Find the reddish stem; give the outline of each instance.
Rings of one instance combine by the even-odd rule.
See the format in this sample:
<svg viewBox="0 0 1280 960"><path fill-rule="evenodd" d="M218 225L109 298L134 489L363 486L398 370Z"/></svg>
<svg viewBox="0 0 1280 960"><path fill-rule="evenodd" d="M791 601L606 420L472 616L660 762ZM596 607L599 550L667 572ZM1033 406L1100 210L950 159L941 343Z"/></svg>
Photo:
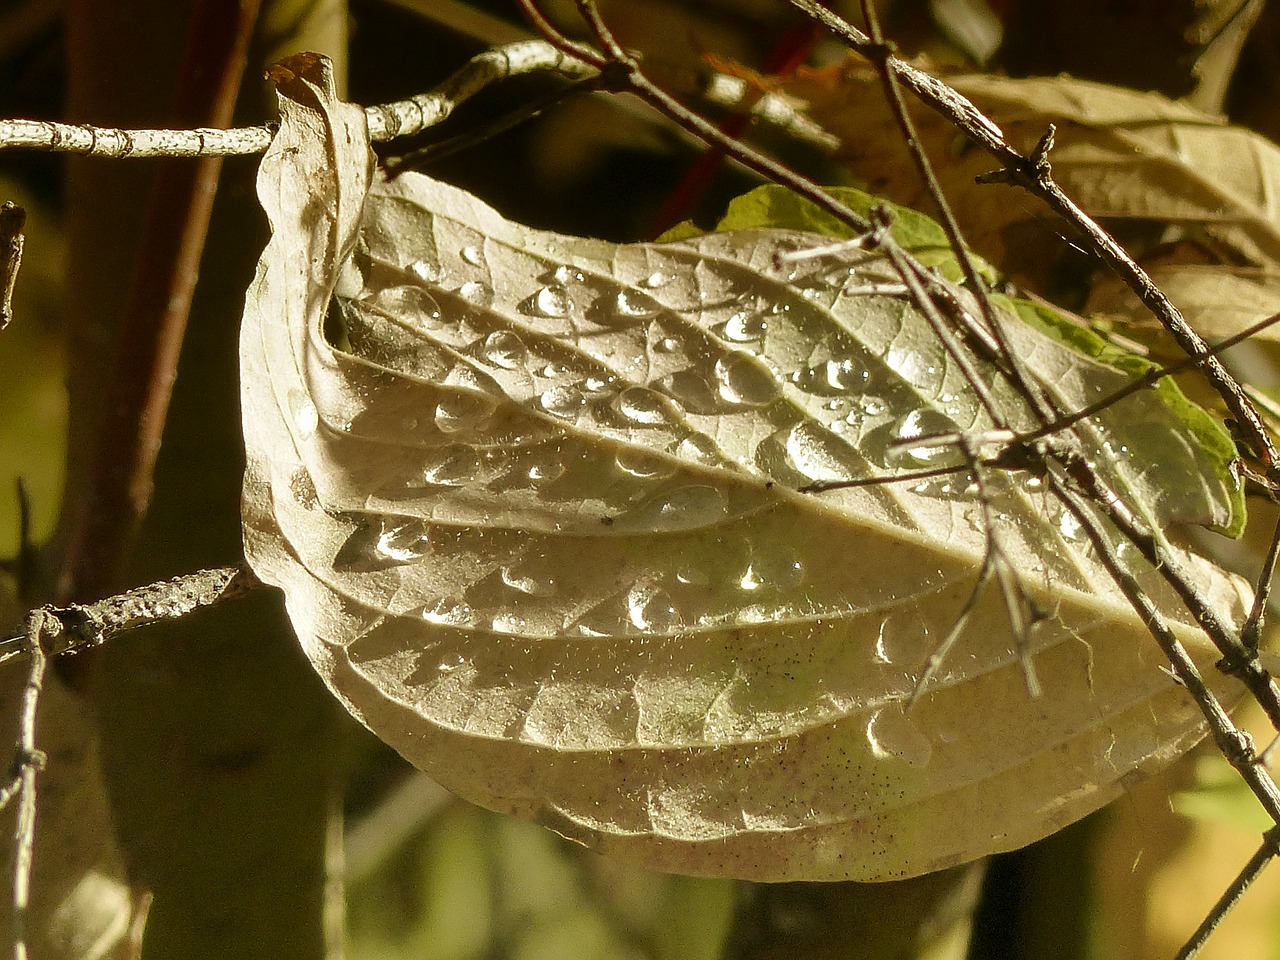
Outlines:
<svg viewBox="0 0 1280 960"><path fill-rule="evenodd" d="M80 599L101 596L116 588L152 492L154 471L221 166L221 157L194 160L172 159L161 161L144 225L138 264L131 285L103 420L84 498L78 506L68 539L59 594ZM230 127L260 0L199 0L192 14L170 125L174 127Z"/></svg>
<svg viewBox="0 0 1280 960"><path fill-rule="evenodd" d="M704 197L723 167L725 155L721 149L713 146L702 152L688 168L681 180L655 217L650 228L650 235L656 236L689 217ZM821 33L821 28L811 21L799 23L786 31L762 61L761 71L766 74L788 74L805 61ZM721 132L736 139L740 138L750 120L749 112L735 112L724 119L720 125Z"/></svg>

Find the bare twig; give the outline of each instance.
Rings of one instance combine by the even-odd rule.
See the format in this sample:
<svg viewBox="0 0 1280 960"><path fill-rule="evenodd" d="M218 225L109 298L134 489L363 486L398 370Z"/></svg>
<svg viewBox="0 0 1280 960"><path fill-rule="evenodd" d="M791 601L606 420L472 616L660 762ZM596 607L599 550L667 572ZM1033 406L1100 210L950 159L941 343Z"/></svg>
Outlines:
<svg viewBox="0 0 1280 960"><path fill-rule="evenodd" d="M9 325L13 317L12 300L24 249L24 230L26 219L25 209L7 200L0 207L0 331Z"/></svg>
<svg viewBox="0 0 1280 960"><path fill-rule="evenodd" d="M17 119L0 121L0 150L23 149L70 153L103 158L177 157L184 158L259 154L266 150L276 129L274 124L232 129L203 127L192 129L118 129L40 121ZM376 143L419 133L448 117L459 104L494 82L522 74L551 72L572 80L588 79L596 75L591 65L542 41L523 41L481 53L434 90L412 98L365 108L371 139Z"/></svg>
<svg viewBox="0 0 1280 960"><path fill-rule="evenodd" d="M22 642L30 660L28 677L23 689L19 721L19 735L12 779L0 795L0 807L8 804L16 795L19 805L15 828L12 876L12 947L15 960L23 960L27 957L26 926L34 843L38 776L47 758L37 749L36 730L39 699L47 664L44 641L54 620L46 610L35 610L27 616Z"/></svg>
<svg viewBox="0 0 1280 960"><path fill-rule="evenodd" d="M1277 854L1277 846L1280 841L1280 826L1265 832L1262 844L1240 871L1197 929L1179 951L1174 960L1191 960L1198 955L1210 936L1265 868Z"/></svg>
<svg viewBox="0 0 1280 960"><path fill-rule="evenodd" d="M212 568L135 588L93 603L46 607L41 609L52 619L46 623L45 648L50 655L74 653L102 644L116 634L154 623L180 619L200 609L243 596L262 585L245 564L235 566ZM0 640L0 664L28 653L23 636Z"/></svg>

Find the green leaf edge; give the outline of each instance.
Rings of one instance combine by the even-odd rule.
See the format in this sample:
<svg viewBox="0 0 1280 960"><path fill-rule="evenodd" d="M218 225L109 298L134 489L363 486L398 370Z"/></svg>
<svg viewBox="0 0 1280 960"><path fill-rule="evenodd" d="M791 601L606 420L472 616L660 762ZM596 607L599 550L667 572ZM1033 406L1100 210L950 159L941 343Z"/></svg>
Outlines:
<svg viewBox="0 0 1280 960"><path fill-rule="evenodd" d="M840 238L853 238L859 233L824 209L786 187L768 183L732 200L714 232L753 229L781 229L800 230ZM1185 425L1230 493L1230 523L1208 528L1233 539L1242 536L1247 520L1244 491L1232 466L1238 456L1234 442L1214 416L1186 396L1173 380L1165 377L1153 389L1175 417ZM963 282L963 273L943 228L929 216L852 187L824 187L828 194L866 217L875 207L884 207L894 213L889 230L895 241L927 267L934 267L950 282ZM1139 378L1157 367L1156 363L1122 349L1047 304L992 293L993 302L1056 341L1082 355ZM658 242L671 242L698 236L706 232L688 220L663 233ZM1000 281L999 273L989 262L971 252L978 273L992 287Z"/></svg>

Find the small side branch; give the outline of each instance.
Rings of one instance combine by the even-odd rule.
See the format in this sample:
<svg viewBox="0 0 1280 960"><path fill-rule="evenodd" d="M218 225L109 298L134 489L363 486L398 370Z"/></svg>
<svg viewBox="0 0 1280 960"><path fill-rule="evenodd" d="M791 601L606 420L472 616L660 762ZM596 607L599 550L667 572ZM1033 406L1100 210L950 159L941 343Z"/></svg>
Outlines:
<svg viewBox="0 0 1280 960"><path fill-rule="evenodd" d="M44 608L37 612L47 616L44 638L44 651L52 655L76 652L99 645L119 633L156 622L180 619L196 610L246 595L262 584L246 565L205 569L170 580L145 585L93 603ZM28 641L22 636L0 641L0 663L30 653Z"/></svg>
<svg viewBox="0 0 1280 960"><path fill-rule="evenodd" d="M276 129L274 124L232 129L200 128L183 130L121 129L21 119L0 120L0 150L29 149L106 158L183 157L209 157L258 154L267 150ZM592 65L543 41L520 41L479 54L431 92L400 101L369 107L365 111L372 141L379 142L420 133L445 119L462 103L494 83L514 76L535 73L553 73L572 81L592 80L598 73Z"/></svg>

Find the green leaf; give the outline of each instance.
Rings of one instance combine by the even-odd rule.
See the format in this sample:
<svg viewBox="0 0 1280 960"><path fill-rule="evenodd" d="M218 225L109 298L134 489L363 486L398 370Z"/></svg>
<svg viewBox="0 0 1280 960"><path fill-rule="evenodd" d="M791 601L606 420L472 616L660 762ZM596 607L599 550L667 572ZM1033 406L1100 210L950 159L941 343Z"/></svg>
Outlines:
<svg viewBox="0 0 1280 960"><path fill-rule="evenodd" d="M854 238L858 233L829 212L785 187L771 184L759 187L731 201L715 230L724 231L767 228L806 231L839 238ZM896 242L926 266L936 267L945 278L954 282L963 281L963 273L942 227L926 215L851 187L836 186L823 188L831 196L865 217L878 207L887 208L892 214L890 232ZM998 281L998 275L992 266L976 254L972 254L978 272L990 285ZM663 240L676 239L678 235L669 235Z"/></svg>

